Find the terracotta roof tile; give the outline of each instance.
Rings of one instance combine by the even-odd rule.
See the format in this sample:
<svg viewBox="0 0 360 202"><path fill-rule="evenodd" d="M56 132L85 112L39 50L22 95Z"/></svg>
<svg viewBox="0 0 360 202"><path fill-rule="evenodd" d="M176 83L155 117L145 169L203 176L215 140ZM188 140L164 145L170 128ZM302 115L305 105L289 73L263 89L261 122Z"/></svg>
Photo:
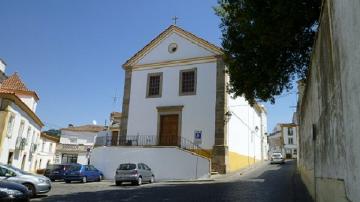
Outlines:
<svg viewBox="0 0 360 202"><path fill-rule="evenodd" d="M87 132L99 132L104 130L104 126L94 125L85 125L81 126L74 126L66 128L59 129L61 130L70 131Z"/></svg>
<svg viewBox="0 0 360 202"><path fill-rule="evenodd" d="M9 77L5 80L3 82L1 88L8 89L18 90L25 91L30 91L22 81L18 75L16 74L18 73L15 73Z"/></svg>
<svg viewBox="0 0 360 202"><path fill-rule="evenodd" d="M0 88L0 93L6 93L11 94L15 94L13 91L5 89Z"/></svg>
<svg viewBox="0 0 360 202"><path fill-rule="evenodd" d="M20 94L28 94L33 95L36 99L40 99L39 98L36 93L37 92L28 89L25 84L20 78L17 73L14 73L14 74L10 76L1 83L1 85L0 89L8 92L12 92Z"/></svg>

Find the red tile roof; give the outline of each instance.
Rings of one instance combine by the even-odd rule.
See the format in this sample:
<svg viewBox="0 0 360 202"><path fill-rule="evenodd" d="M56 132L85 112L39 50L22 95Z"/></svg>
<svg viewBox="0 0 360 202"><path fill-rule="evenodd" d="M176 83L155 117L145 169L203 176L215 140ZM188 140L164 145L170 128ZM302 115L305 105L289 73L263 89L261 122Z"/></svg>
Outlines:
<svg viewBox="0 0 360 202"><path fill-rule="evenodd" d="M74 126L66 128L59 129L61 130L70 131L87 132L99 132L104 130L104 126L94 125L85 125L81 126Z"/></svg>
<svg viewBox="0 0 360 202"><path fill-rule="evenodd" d="M10 76L1 83L0 91L12 92L16 94L21 94L32 95L35 99L39 100L39 98L36 93L35 91L32 91L28 89L24 83L20 78L17 73L14 73L14 74Z"/></svg>

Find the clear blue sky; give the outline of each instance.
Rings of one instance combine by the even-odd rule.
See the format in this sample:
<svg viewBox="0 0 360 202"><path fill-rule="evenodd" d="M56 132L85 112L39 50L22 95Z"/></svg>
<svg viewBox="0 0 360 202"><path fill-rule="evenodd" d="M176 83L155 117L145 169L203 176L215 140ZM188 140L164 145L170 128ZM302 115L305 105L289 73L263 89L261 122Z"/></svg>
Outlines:
<svg viewBox="0 0 360 202"><path fill-rule="evenodd" d="M38 0L34 1L16 0L0 0L0 57L7 62L7 75L17 71L30 89L36 90L40 98L37 113L49 128L67 126L68 123L79 124L88 124L95 120L101 125L108 118L111 111L121 111L124 73L121 66L124 62L172 23L172 16L179 16L178 26L217 45L221 44L220 20L214 13L212 8L216 6L217 0L200 1L188 0L121 0L60 0ZM296 93L278 99L275 105L265 104L268 110L269 128L270 132L276 123L291 121L293 109L289 107L296 104ZM114 96L119 97L114 104Z"/></svg>

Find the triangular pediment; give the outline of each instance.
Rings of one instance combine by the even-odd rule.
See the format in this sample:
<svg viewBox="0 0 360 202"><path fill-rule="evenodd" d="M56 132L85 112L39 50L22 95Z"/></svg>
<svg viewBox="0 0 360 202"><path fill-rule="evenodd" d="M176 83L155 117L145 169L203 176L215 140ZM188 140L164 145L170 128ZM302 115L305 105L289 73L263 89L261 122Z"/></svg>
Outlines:
<svg viewBox="0 0 360 202"><path fill-rule="evenodd" d="M196 58L203 58L215 56L222 54L222 50L218 47L176 26L172 25L153 40L131 58L123 65L125 68L134 67L138 65L154 64L172 61L176 61L189 59Z"/></svg>

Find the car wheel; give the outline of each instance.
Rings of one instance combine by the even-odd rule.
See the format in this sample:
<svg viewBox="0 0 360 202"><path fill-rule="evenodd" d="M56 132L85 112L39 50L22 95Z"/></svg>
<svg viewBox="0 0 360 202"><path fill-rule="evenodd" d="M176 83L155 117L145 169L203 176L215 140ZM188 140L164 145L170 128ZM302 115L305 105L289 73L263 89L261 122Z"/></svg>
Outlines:
<svg viewBox="0 0 360 202"><path fill-rule="evenodd" d="M36 191L35 186L29 183L25 183L24 186L27 187L27 188L29 191L31 195L31 197L37 196L36 195Z"/></svg>
<svg viewBox="0 0 360 202"><path fill-rule="evenodd" d="M142 183L142 177L140 176L137 181L136 184L140 186Z"/></svg>
<svg viewBox="0 0 360 202"><path fill-rule="evenodd" d="M71 183L71 181L69 180L65 180L65 183Z"/></svg>
<svg viewBox="0 0 360 202"><path fill-rule="evenodd" d="M55 182L55 179L49 179L53 182Z"/></svg>
<svg viewBox="0 0 360 202"><path fill-rule="evenodd" d="M153 183L155 179L154 180L154 176L151 176L150 181L148 182Z"/></svg>
<svg viewBox="0 0 360 202"><path fill-rule="evenodd" d="M87 183L87 177L85 175L82 179L83 184L84 183Z"/></svg>
<svg viewBox="0 0 360 202"><path fill-rule="evenodd" d="M116 181L115 184L116 182L116 186L121 186L122 182L120 181Z"/></svg>

